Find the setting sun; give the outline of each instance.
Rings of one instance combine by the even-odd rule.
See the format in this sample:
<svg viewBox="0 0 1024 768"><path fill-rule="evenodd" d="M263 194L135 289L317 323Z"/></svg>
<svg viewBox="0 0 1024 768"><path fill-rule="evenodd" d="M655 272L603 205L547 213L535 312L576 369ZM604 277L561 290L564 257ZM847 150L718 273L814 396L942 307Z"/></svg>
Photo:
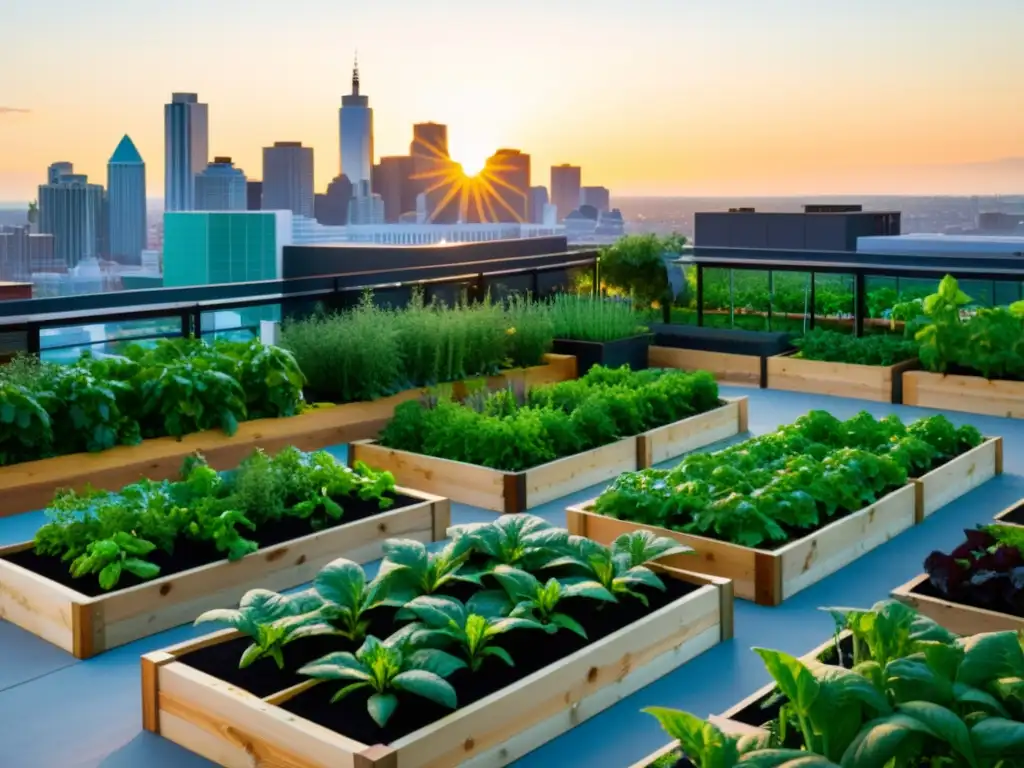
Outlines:
<svg viewBox="0 0 1024 768"><path fill-rule="evenodd" d="M484 169L486 165L487 157L482 155L478 156L469 155L468 157L461 160L460 165L463 173L468 177L474 177L480 174Z"/></svg>

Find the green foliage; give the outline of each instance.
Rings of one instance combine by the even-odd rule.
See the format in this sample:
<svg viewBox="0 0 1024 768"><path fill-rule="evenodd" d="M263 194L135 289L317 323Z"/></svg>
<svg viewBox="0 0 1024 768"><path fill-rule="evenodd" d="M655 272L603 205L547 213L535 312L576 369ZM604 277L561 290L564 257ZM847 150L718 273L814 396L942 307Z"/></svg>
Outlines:
<svg viewBox="0 0 1024 768"><path fill-rule="evenodd" d="M572 583L563 583L553 577L542 583L535 575L521 569L505 565L497 565L491 573L508 595L509 599L515 604L509 616L536 622L552 631L566 629L586 639L587 635L583 627L567 613L557 610L559 604L563 599L578 598L615 602L615 596L596 581L577 580Z"/></svg>
<svg viewBox="0 0 1024 768"><path fill-rule="evenodd" d="M132 445L147 437L180 436L207 429L221 429L232 435L244 419L295 415L302 407L303 376L289 352L255 342L246 343L178 339L158 341L154 346L127 345L124 356L97 358L87 353L71 366L19 361L0 375L0 465L83 452L99 452L121 444Z"/></svg>
<svg viewBox="0 0 1024 768"><path fill-rule="evenodd" d="M678 252L680 245L680 235L664 239L654 234L626 235L612 245L602 249L599 256L600 279L604 285L631 298L639 309L645 309L658 302L671 302L672 296L664 256L668 253Z"/></svg>
<svg viewBox="0 0 1024 768"><path fill-rule="evenodd" d="M444 678L465 666L464 662L443 651L428 649L407 653L401 644L390 644L369 636L355 653L341 652L331 653L301 668L299 673L321 681L341 681L346 683L330 700L335 702L359 690L366 689L372 691L367 704L368 713L380 727L384 727L398 706L399 694L406 693L422 697L452 709L456 707L456 692Z"/></svg>
<svg viewBox="0 0 1024 768"><path fill-rule="evenodd" d="M368 293L356 308L332 315L321 315L284 325L281 344L291 351L308 380L309 390L321 399L342 403L376 399L402 390L494 374L508 368L541 364L544 353L550 349L553 329L548 314L525 299L515 299L505 305L487 300L479 303L448 306L436 301L425 303L422 293L416 292L408 306L400 309L379 308Z"/></svg>
<svg viewBox="0 0 1024 768"><path fill-rule="evenodd" d="M925 299L923 305L926 322L916 333L915 338L920 346L920 359L927 370L944 373L953 370L975 371L987 379L1024 379L1024 302L1017 302L1007 307L981 308L972 311L968 310L971 300L959 287L955 279L948 275L941 281L938 291Z"/></svg>
<svg viewBox="0 0 1024 768"><path fill-rule="evenodd" d="M956 427L941 414L905 426L895 415L877 420L865 411L844 422L823 411L811 411L793 424L716 452L688 455L675 469L650 469L623 474L596 500L596 511L604 515L715 538L750 547L779 543L819 528L837 516L856 511L904 484L908 476L918 476L980 444L983 438L975 427Z"/></svg>
<svg viewBox="0 0 1024 768"><path fill-rule="evenodd" d="M586 450L719 407L718 385L708 372L687 373L673 370L630 371L627 367L611 370L596 366L581 379L537 387L524 396L511 389L489 394L482 391L460 404L446 399L405 402L396 408L394 417L380 435L380 443L388 447L509 471L519 471Z"/></svg>
<svg viewBox="0 0 1024 768"><path fill-rule="evenodd" d="M697 768L735 768L739 766L781 766L863 768L916 768L920 766L949 766L959 768L1011 768L1024 759L1024 706L1020 703L1024 682L1024 653L1015 632L997 632L958 638L901 606L885 601L869 611L841 611L841 621L855 630L865 656L851 668L798 659L779 651L755 648L778 687L778 715L756 733L740 740L690 714L662 708L644 710L656 717L669 735L679 740L682 751Z"/></svg>
<svg viewBox="0 0 1024 768"><path fill-rule="evenodd" d="M367 614L373 609L386 603L387 583L380 579L368 581L362 568L358 564L343 558L333 561L319 571L314 580L314 590L324 603L318 614L323 618L340 627L340 634L351 640L360 641L364 639L369 625Z"/></svg>
<svg viewBox="0 0 1024 768"><path fill-rule="evenodd" d="M394 479L390 473L375 471L361 463L350 469L326 452L305 454L291 447L271 457L257 450L234 473L218 474L198 456L186 462L181 480L156 482L144 479L117 492L60 492L47 512L51 520L37 531L34 548L38 554L72 561L71 572L76 579L98 574L101 589L112 590L125 570L144 580L155 577L160 569L146 558L156 553L172 554L176 545L184 541L207 543L232 561L258 550L250 530L258 537L260 526L286 516L306 519L313 531L342 519L346 499L373 501L383 510L394 504Z"/></svg>
<svg viewBox="0 0 1024 768"><path fill-rule="evenodd" d="M889 366L917 357L917 345L913 340L891 335L874 335L857 337L834 331L815 329L808 332L794 342L799 349L799 357L804 359L831 362L879 366Z"/></svg>
<svg viewBox="0 0 1024 768"><path fill-rule="evenodd" d="M632 337L647 331L646 327L640 324L631 303L626 301L568 294L559 294L552 298L548 305L552 321L554 338L606 342Z"/></svg>

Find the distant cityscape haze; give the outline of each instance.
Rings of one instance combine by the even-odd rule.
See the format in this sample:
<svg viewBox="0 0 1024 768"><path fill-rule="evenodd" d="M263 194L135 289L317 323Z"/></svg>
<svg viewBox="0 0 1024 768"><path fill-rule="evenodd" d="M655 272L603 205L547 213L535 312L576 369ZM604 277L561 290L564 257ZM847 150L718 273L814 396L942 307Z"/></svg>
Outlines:
<svg viewBox="0 0 1024 768"><path fill-rule="evenodd" d="M10 0L3 8L4 27L35 32L10 36L0 48L0 73L17 73L0 85L0 200L31 199L48 163L65 158L92 178L102 178L106 160L122 135L130 134L147 162L149 193L163 197L163 104L171 91L197 91L210 106L210 155L230 155L242 168L258 168L262 148L284 139L314 147L318 191L337 171L337 109L348 86L352 53L358 48L364 87L375 107L375 157L405 152L413 122L431 120L449 124L452 157L473 168L500 146L530 152L538 182L549 166L565 162L583 166L585 177L625 195L703 194L1008 193L1024 189L1024 112L1019 108L1024 52L1017 39L1024 24L1024 4L1017 0L863 0L858 3L744 0L564 0L558 4L528 0L505 6L463 0L440 1L425 7L402 0L356 3L349 0L223 0L99 0L89 5L63 0Z"/></svg>

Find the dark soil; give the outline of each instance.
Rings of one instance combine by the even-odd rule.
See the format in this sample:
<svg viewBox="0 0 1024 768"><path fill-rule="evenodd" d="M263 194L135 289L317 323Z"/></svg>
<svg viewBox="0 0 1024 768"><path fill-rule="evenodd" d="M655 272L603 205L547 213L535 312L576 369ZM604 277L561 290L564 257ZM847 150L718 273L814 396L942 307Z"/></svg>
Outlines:
<svg viewBox="0 0 1024 768"><path fill-rule="evenodd" d="M996 522L996 524L1003 523L1011 523L1020 525L1024 525L1024 503L1021 503Z"/></svg>
<svg viewBox="0 0 1024 768"><path fill-rule="evenodd" d="M940 591L929 581L922 582L911 591L915 594L936 598L960 605L996 612L1024 619L1024 609L1000 597L998 594L992 593L993 601L984 603L973 600L961 594L948 594Z"/></svg>
<svg viewBox="0 0 1024 768"><path fill-rule="evenodd" d="M32 548L2 558L46 578L92 597L114 593L145 582L124 570L115 590L107 591L101 589L96 574L76 579L70 575L70 564L56 556L38 556ZM176 574L224 559L224 555L216 550L212 543L192 541L186 538L176 540L173 554L155 550L146 560L160 566L160 577ZM297 539L315 532L307 520L287 516L279 520L265 524L254 532L244 531L245 535L258 543L261 549ZM345 509L343 517L336 527L419 503L421 499L400 495L391 495L395 503L386 510L380 510L378 502L344 497L333 499Z"/></svg>
<svg viewBox="0 0 1024 768"><path fill-rule="evenodd" d="M550 635L528 630L515 631L502 636L499 643L516 661L516 667L509 667L491 656L477 674L461 669L448 679L455 689L460 707L465 707L609 635L697 589L696 585L665 578L666 592L643 588L650 607L628 598L617 604L604 604L582 599L567 601L559 606L587 629L588 641L566 630ZM334 704L328 702L342 684L325 681L282 705L288 711L366 744L387 744L448 715L451 711L426 699L403 694L398 707L385 729L378 728L366 710L367 692L357 692ZM248 639L240 639L192 652L182 657L181 661L262 698L306 679L292 671L279 671L272 660L263 659L246 670L237 670L238 659L249 643ZM354 649L352 644L336 638L312 638L296 642L285 649L286 667L292 670L329 652ZM394 621L395 609L377 609L369 633L383 640L399 627ZM447 593L467 599L474 588L459 584Z"/></svg>

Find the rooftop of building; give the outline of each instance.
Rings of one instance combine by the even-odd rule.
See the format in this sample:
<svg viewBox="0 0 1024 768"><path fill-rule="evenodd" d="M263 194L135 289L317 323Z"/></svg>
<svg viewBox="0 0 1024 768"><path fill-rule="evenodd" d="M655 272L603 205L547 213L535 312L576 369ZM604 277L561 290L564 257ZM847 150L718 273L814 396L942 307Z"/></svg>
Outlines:
<svg viewBox="0 0 1024 768"><path fill-rule="evenodd" d="M108 164L134 164L132 165L145 164L132 139L126 133L120 141L110 159Z"/></svg>

